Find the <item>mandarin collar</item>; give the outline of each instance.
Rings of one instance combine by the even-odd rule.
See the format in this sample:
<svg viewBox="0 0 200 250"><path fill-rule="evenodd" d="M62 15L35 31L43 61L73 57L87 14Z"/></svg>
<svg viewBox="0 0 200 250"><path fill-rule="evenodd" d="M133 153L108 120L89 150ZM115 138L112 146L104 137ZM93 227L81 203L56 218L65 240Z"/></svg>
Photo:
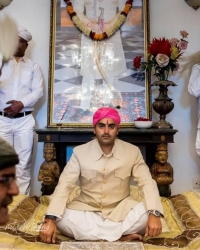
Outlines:
<svg viewBox="0 0 200 250"><path fill-rule="evenodd" d="M119 139L115 139L114 145L111 151L112 155L115 159L119 160L123 149L121 146L120 142L119 144ZM97 139L94 139L94 145L92 154L95 161L99 160L103 155L103 152L101 148Z"/></svg>
<svg viewBox="0 0 200 250"><path fill-rule="evenodd" d="M24 56L22 57L21 57L19 61L23 61L26 62L27 60L28 59ZM12 55L11 59L15 60L15 57L13 56Z"/></svg>

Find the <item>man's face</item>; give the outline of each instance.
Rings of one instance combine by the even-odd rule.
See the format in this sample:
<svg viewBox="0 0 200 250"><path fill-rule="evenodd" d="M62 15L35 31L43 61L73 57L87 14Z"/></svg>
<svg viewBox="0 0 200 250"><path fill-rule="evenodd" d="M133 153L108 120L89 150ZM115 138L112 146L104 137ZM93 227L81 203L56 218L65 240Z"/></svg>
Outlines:
<svg viewBox="0 0 200 250"><path fill-rule="evenodd" d="M114 143L115 139L118 134L119 129L116 124L115 121L109 118L104 118L98 122L94 128L94 133L96 136L100 145L105 146L112 146Z"/></svg>
<svg viewBox="0 0 200 250"><path fill-rule="evenodd" d="M16 57L23 57L25 53L26 48L27 50L28 45L27 41L20 37L19 38L19 42L18 47L14 55Z"/></svg>
<svg viewBox="0 0 200 250"><path fill-rule="evenodd" d="M12 204L13 196L14 196L18 195L19 191L18 187L15 180L15 166L14 166L0 170L0 225L4 225L8 222L9 218L8 213L8 207L7 207L11 202Z"/></svg>

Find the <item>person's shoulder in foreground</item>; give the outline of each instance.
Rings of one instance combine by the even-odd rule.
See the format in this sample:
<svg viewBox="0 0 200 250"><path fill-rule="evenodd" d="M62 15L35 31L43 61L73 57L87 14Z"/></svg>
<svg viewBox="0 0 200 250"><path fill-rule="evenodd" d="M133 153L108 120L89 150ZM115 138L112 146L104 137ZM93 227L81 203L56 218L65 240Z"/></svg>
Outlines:
<svg viewBox="0 0 200 250"><path fill-rule="evenodd" d="M188 92L192 95L196 97L199 97L200 95L200 64L195 64L192 68L191 74L189 79L188 88Z"/></svg>

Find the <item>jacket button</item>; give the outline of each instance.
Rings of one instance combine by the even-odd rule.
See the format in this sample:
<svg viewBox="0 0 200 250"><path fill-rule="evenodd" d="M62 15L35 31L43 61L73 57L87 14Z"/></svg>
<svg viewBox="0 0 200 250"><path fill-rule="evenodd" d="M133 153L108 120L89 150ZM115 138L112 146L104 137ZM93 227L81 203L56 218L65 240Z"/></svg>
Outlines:
<svg viewBox="0 0 200 250"><path fill-rule="evenodd" d="M104 180L103 182L105 185L106 181L106 180Z"/></svg>
<svg viewBox="0 0 200 250"><path fill-rule="evenodd" d="M103 168L102 171L105 171L105 168Z"/></svg>
<svg viewBox="0 0 200 250"><path fill-rule="evenodd" d="M105 195L102 195L102 198L105 198Z"/></svg>

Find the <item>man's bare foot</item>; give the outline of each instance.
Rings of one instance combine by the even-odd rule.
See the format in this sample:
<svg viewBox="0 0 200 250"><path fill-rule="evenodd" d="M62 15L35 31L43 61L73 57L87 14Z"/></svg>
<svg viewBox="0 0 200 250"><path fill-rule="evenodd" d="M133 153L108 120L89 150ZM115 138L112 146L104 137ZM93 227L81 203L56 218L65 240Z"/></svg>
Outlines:
<svg viewBox="0 0 200 250"><path fill-rule="evenodd" d="M143 239L141 235L137 234L132 234L128 235L125 235L120 238L119 241L129 241L138 240L142 240Z"/></svg>

